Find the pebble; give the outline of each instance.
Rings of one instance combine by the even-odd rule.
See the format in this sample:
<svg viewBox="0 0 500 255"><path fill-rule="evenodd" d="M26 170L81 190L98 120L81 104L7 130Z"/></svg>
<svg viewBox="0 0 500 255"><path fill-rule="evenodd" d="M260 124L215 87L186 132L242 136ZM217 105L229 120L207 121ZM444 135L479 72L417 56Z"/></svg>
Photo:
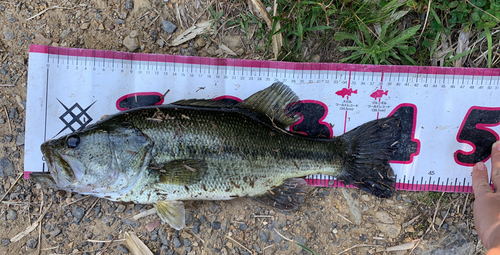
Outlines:
<svg viewBox="0 0 500 255"><path fill-rule="evenodd" d="M122 204L120 204L117 208L117 210L116 211L120 213L121 213L122 211L123 213L126 208L126 206Z"/></svg>
<svg viewBox="0 0 500 255"><path fill-rule="evenodd" d="M6 17L10 22L14 23L18 21L18 20L15 19L12 15L13 14L8 13L7 12Z"/></svg>
<svg viewBox="0 0 500 255"><path fill-rule="evenodd" d="M122 44L131 52L136 50L140 47L136 38L133 38L129 36L126 36L123 40Z"/></svg>
<svg viewBox="0 0 500 255"><path fill-rule="evenodd" d="M85 213L85 209L79 206L75 206L72 211L72 215L74 216L74 223L79 223L83 217Z"/></svg>
<svg viewBox="0 0 500 255"><path fill-rule="evenodd" d="M25 139L25 133L23 133L25 132L21 133L17 136L16 141L16 146L20 146L24 145Z"/></svg>
<svg viewBox="0 0 500 255"><path fill-rule="evenodd" d="M248 227L246 224L242 223L239 225L239 229L243 231L245 231Z"/></svg>
<svg viewBox="0 0 500 255"><path fill-rule="evenodd" d="M163 229L160 229L159 232L160 239L162 244L165 246L170 246L169 241L165 232Z"/></svg>
<svg viewBox="0 0 500 255"><path fill-rule="evenodd" d="M209 206L209 211L212 213L217 213L221 212L221 210L220 205L215 204L211 204L210 208Z"/></svg>
<svg viewBox="0 0 500 255"><path fill-rule="evenodd" d="M17 108L12 108L9 113L9 118L12 119L17 119L19 114L18 113L16 109Z"/></svg>
<svg viewBox="0 0 500 255"><path fill-rule="evenodd" d="M117 246L117 250L125 254L128 254L129 252L128 248L124 245L122 244L121 244Z"/></svg>
<svg viewBox="0 0 500 255"><path fill-rule="evenodd" d="M206 41L201 37L198 37L195 41L196 46L197 48L201 48L205 46L206 45Z"/></svg>
<svg viewBox="0 0 500 255"><path fill-rule="evenodd" d="M12 162L8 160L9 159L5 157L1 159L0 160L0 177L2 177L4 178L13 174L14 170L14 168Z"/></svg>
<svg viewBox="0 0 500 255"><path fill-rule="evenodd" d="M195 234L199 234L200 228L199 230L201 223L198 221L196 221L193 226L193 231Z"/></svg>
<svg viewBox="0 0 500 255"><path fill-rule="evenodd" d="M360 241L365 242L367 239L366 235L364 234L363 233L360 237Z"/></svg>
<svg viewBox="0 0 500 255"><path fill-rule="evenodd" d="M188 238L184 238L183 242L184 244L184 246L189 247L191 246L191 242Z"/></svg>
<svg viewBox="0 0 500 255"><path fill-rule="evenodd" d="M45 37L41 34L37 33L35 33L34 43L44 45L48 45L52 43L52 40L49 39Z"/></svg>
<svg viewBox="0 0 500 255"><path fill-rule="evenodd" d="M1 241L3 246L5 246L9 244L10 244L10 239L6 238L3 238Z"/></svg>
<svg viewBox="0 0 500 255"><path fill-rule="evenodd" d="M380 231L385 234L392 238L397 238L401 230L401 226L398 224L391 224L377 223L377 226Z"/></svg>
<svg viewBox="0 0 500 255"><path fill-rule="evenodd" d="M9 211L8 209L7 215L7 219L10 220L16 220L17 218L17 212L15 210L11 209Z"/></svg>
<svg viewBox="0 0 500 255"><path fill-rule="evenodd" d="M159 226L160 226L160 223L157 221L153 221L155 222L152 222L146 225L146 230L147 228L148 232L152 232L154 230Z"/></svg>
<svg viewBox="0 0 500 255"><path fill-rule="evenodd" d="M392 224L394 222L392 218L391 218L387 212L383 211L377 211L375 214L375 215L380 222L388 224Z"/></svg>
<svg viewBox="0 0 500 255"><path fill-rule="evenodd" d="M199 219L201 223L201 224L205 224L207 221L206 217L205 216L201 216Z"/></svg>
<svg viewBox="0 0 500 255"><path fill-rule="evenodd" d="M441 227L441 228L446 229L448 229L449 226L448 223L444 223Z"/></svg>
<svg viewBox="0 0 500 255"><path fill-rule="evenodd" d="M59 36L61 38L65 38L72 32L71 28L69 28L67 29L62 32L61 33Z"/></svg>
<svg viewBox="0 0 500 255"><path fill-rule="evenodd" d="M214 222L213 225L213 229L216 230L220 229L221 227L221 223L219 222Z"/></svg>
<svg viewBox="0 0 500 255"><path fill-rule="evenodd" d="M139 222L128 219L123 219L122 222L124 225L128 225L133 228L139 227L141 224Z"/></svg>
<svg viewBox="0 0 500 255"><path fill-rule="evenodd" d="M164 20L162 20L162 29L166 32L170 34L174 32L177 27L172 23L168 21Z"/></svg>
<svg viewBox="0 0 500 255"><path fill-rule="evenodd" d="M14 39L15 38L14 33L9 30L7 30L4 32L4 36L6 40L10 40L9 41Z"/></svg>
<svg viewBox="0 0 500 255"><path fill-rule="evenodd" d="M158 238L158 230L153 230L151 233L150 237L151 241L156 241Z"/></svg>
<svg viewBox="0 0 500 255"><path fill-rule="evenodd" d="M182 246L182 244L180 240L178 239L180 238L175 238L173 239L174 247L177 248L178 248Z"/></svg>
<svg viewBox="0 0 500 255"><path fill-rule="evenodd" d="M60 229L56 229L48 233L52 236L53 237L54 237L58 236L61 232L61 230Z"/></svg>
<svg viewBox="0 0 500 255"><path fill-rule="evenodd" d="M28 240L26 244L27 244L28 248L33 249L35 249L37 245L37 240L36 240L32 238L33 239Z"/></svg>
<svg viewBox="0 0 500 255"><path fill-rule="evenodd" d="M129 0L127 0L125 3L125 8L128 10L132 10L134 8L134 4L133 1Z"/></svg>

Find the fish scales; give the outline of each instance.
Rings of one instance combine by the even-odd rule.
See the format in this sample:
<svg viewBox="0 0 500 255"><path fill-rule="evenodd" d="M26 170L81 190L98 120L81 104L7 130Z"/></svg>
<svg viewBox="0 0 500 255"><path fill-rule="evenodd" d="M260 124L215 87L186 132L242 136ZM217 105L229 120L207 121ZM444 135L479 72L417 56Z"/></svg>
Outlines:
<svg viewBox="0 0 500 255"><path fill-rule="evenodd" d="M140 203L147 203L152 200L228 199L240 196L251 196L261 194L273 187L278 186L286 179L298 176L327 172L335 173L343 161L334 148L341 148L343 143L339 138L338 141L310 139L288 133L264 122L251 118L251 113L245 110L235 108L231 109L206 109L202 112L198 109L192 107L163 106L156 108L144 109L116 116L116 120L109 121L132 123L154 142L152 152L154 159L157 163L189 158L202 158L206 160L208 165L208 171L204 178L198 183L187 185L154 184L150 191L143 187L135 193L144 190L141 198L129 199L122 197L120 201L132 201ZM155 114L159 111L170 118L159 121L153 121L149 118ZM156 192L162 194L155 197Z"/></svg>

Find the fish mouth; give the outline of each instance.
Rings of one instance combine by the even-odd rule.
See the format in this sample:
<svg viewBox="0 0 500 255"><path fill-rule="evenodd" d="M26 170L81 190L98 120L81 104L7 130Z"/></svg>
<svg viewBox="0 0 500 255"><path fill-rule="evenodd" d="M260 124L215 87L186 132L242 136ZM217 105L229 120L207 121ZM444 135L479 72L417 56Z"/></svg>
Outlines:
<svg viewBox="0 0 500 255"><path fill-rule="evenodd" d="M52 141L47 141L41 145L41 150L47 164L50 174L51 178L55 185L61 188L67 186L72 183L76 181L74 172L67 161L57 152L51 146L55 143ZM44 179L46 176L43 177L38 179ZM52 183L48 183L49 185ZM45 183L44 181L41 182Z"/></svg>
<svg viewBox="0 0 500 255"><path fill-rule="evenodd" d="M36 182L41 184L42 186L50 188L57 188L57 185L50 173L44 172L31 172L29 176L30 179L35 181Z"/></svg>

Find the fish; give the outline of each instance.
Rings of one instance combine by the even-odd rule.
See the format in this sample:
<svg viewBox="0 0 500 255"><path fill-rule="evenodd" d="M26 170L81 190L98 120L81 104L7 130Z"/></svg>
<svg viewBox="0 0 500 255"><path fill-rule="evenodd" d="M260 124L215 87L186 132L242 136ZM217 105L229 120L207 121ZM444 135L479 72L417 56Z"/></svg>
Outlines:
<svg viewBox="0 0 500 255"><path fill-rule="evenodd" d="M354 90L351 88L343 88L343 89L336 92L334 93L337 95L342 96L343 99L346 96L351 96L353 94L357 94L358 89Z"/></svg>
<svg viewBox="0 0 500 255"><path fill-rule="evenodd" d="M400 121L397 117L389 117L368 122L340 136L329 138L311 138L285 129L300 119L300 98L287 86L278 81L235 105L208 99L187 99L168 104L135 108L108 116L82 129L45 142L40 147L50 171L29 174L31 179L48 187L107 199L112 201L131 202L139 204L154 204L157 213L163 222L178 230L185 226L185 209L183 201L196 200L227 200L239 197L251 197L257 201L280 210L298 210L305 200L307 184L303 177L313 174L325 174L333 176L346 184L352 184L378 197L390 197L394 190L395 176L389 162L398 148L401 134Z"/></svg>

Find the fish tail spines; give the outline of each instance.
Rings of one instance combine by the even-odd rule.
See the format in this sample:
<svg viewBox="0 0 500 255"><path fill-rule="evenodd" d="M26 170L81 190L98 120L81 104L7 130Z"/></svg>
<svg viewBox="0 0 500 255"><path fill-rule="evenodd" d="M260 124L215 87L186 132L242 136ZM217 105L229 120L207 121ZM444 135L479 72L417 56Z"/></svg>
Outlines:
<svg viewBox="0 0 500 255"><path fill-rule="evenodd" d="M350 131L342 136L347 145L345 159L341 173L336 177L347 185L352 184L365 191L379 197L386 198L392 196L394 191L395 177L389 162L399 147L399 140L401 135L400 126L400 120L396 117L389 117L381 119L375 120L362 125Z"/></svg>

